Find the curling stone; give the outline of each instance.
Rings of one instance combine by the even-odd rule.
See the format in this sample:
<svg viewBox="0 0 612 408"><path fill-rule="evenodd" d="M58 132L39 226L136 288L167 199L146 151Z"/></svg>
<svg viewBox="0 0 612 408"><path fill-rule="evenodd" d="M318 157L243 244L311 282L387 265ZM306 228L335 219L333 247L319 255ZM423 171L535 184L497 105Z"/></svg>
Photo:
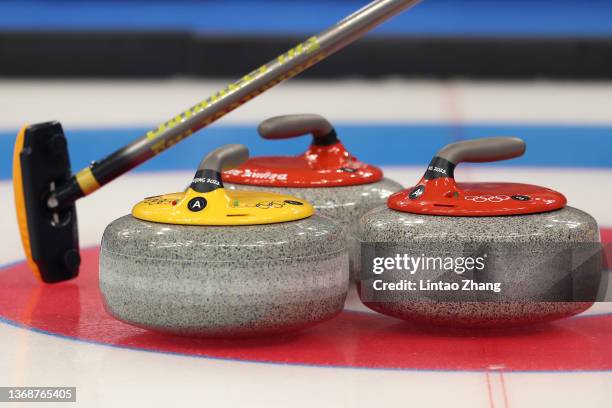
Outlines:
<svg viewBox="0 0 612 408"><path fill-rule="evenodd" d="M302 328L331 318L342 310L348 287L348 253L342 228L331 220L314 214L314 208L304 200L286 195L264 192L228 191L222 186L221 173L223 168L240 164L248 158L248 150L243 145L227 145L212 152L202 160L192 182L185 192L146 198L134 207L131 214L115 220L106 229L103 235L100 256L100 286L107 311L120 320L146 329L177 334L216 337L260 335Z"/></svg>
<svg viewBox="0 0 612 408"><path fill-rule="evenodd" d="M359 295L364 304L375 311L409 321L434 325L474 327L516 326L549 321L579 313L589 308L596 299L602 273L602 262L599 232L596 222L589 214L566 205L566 198L560 193L537 185L491 182L457 183L454 178L454 167L462 162L488 162L508 159L522 155L525 150L524 141L516 138L484 138L450 144L439 151L416 186L392 195L386 205L371 211L360 219L359 237L362 241L362 255L358 280Z"/></svg>
<svg viewBox="0 0 612 408"><path fill-rule="evenodd" d="M262 138L271 140L291 138L309 134L313 137L311 145L305 153L296 157L253 157L239 167L224 172L223 179L227 188L257 191L269 191L289 194L306 200L313 204L320 214L333 218L347 228L350 236L354 236L360 217L368 211L385 203L387 198L393 193L403 189L399 183L383 177L383 172L377 167L361 162L350 154L338 138L336 132L330 123L320 115L310 114L297 114L270 118L259 124L258 131ZM358 261L358 241L349 238L351 250L351 274L354 269L353 265Z"/></svg>

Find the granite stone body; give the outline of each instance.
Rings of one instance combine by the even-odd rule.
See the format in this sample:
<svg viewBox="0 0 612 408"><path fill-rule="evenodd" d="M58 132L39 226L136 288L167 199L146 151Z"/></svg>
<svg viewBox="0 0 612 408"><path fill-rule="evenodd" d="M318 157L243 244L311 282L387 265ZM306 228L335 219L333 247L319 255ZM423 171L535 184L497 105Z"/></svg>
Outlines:
<svg viewBox="0 0 612 408"><path fill-rule="evenodd" d="M107 311L120 320L147 329L178 334L205 336L253 336L302 328L331 318L342 310L348 288L348 254L343 230L330 219L316 215L297 221L274 224L250 226L190 226L165 224L143 221L128 215L113 221L104 231L100 255L100 286Z"/></svg>
<svg viewBox="0 0 612 408"><path fill-rule="evenodd" d="M361 269L358 273L360 296L363 302L373 310L405 320L436 325L486 327L511 326L549 321L581 312L592 305L601 279L601 257L598 226L591 216L571 206L545 213L523 215L486 217L460 217L424 215L402 212L381 207L368 212L361 220L358 235L362 242ZM470 270L458 273L435 267L411 275L394 267L380 274L372 274L373 258L378 257L392 257L398 254L407 254L413 257L439 257L476 256L486 254L482 270ZM466 280L482 283L500 282L501 292L485 291L441 291L433 290L411 291L401 290L380 292L372 289L372 280L379 279L385 282L396 282L405 279L455 282L460 285Z"/></svg>
<svg viewBox="0 0 612 408"><path fill-rule="evenodd" d="M384 177L379 182L351 186L307 188L258 186L238 184L224 183L224 187L228 189L236 189L252 191L266 191L294 196L310 202L317 210L319 214L330 217L337 221L348 230L348 236L350 251L350 265L351 277L353 277L360 257L359 252L359 242L355 237L359 224L359 218L369 211L384 204L389 196L403 188L400 184Z"/></svg>

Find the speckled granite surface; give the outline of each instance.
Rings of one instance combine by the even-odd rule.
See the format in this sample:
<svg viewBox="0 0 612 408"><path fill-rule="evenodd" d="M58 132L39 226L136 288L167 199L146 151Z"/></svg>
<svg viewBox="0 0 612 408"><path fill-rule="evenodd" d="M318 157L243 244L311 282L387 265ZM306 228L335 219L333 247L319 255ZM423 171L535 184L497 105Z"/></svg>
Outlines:
<svg viewBox="0 0 612 408"><path fill-rule="evenodd" d="M350 260L351 277L354 275L355 266L359 261L359 242L354 237L360 217L372 209L385 204L388 197L403 188L400 184L388 178L384 178L378 182L353 186L310 188L284 188L243 185L224 183L225 188L231 189L267 191L286 194L307 200L316 208L318 213L333 218L349 230Z"/></svg>
<svg viewBox="0 0 612 408"><path fill-rule="evenodd" d="M180 334L206 336L242 336L259 335L301 328L331 318L342 310L348 287L348 256L345 235L338 224L325 217L313 216L302 220L277 224L250 226L212 227L172 225L141 221L129 215L115 221L108 226L103 236L100 257L100 285L107 311L120 320L148 329Z"/></svg>
<svg viewBox="0 0 612 408"><path fill-rule="evenodd" d="M362 217L358 236L363 241L361 271L357 274L362 281L360 296L366 305L376 311L403 319L425 323L458 326L485 326L516 325L551 320L580 312L589 307L597 292L601 270L601 261L596 251L599 235L597 224L590 215L571 207L545 213L515 216L487 217L455 217L422 215L395 211L381 206ZM440 257L473 256L486 254L484 270L469 270L460 274L443 269L421 270L414 275L392 268L379 275L371 274L373 257L392 257L399 253L413 256ZM376 291L371 288L374 278L387 282L397 282L402 279L453 282L460 284L465 280L477 282L500 282L502 290L498 293L491 291L426 291Z"/></svg>

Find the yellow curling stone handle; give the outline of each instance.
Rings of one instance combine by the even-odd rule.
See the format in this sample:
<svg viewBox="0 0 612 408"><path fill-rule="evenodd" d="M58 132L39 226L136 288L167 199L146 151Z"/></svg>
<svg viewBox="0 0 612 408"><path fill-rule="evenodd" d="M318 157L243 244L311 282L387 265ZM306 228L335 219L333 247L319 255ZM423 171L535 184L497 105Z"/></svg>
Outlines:
<svg viewBox="0 0 612 408"><path fill-rule="evenodd" d="M146 198L134 206L132 213L134 217L142 220L170 224L210 226L252 225L269 224L299 220L313 215L315 211L312 205L306 201L292 196L258 191L225 190L221 180L221 172L225 169L238 166L248 159L248 149L242 145L225 145L206 156L200 164L193 181L187 191Z"/></svg>

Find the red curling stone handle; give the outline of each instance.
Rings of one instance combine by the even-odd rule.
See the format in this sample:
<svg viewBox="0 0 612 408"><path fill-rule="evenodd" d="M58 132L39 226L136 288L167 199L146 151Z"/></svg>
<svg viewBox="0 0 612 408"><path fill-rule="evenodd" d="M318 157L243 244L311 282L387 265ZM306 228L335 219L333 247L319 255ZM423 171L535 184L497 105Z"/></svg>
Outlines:
<svg viewBox="0 0 612 408"><path fill-rule="evenodd" d="M265 139L284 139L297 137L308 134L313 136L312 144L319 146L328 146L339 142L335 130L329 121L321 115L315 114L292 114L290 115L276 116L263 121L258 127L258 131L261 137Z"/></svg>
<svg viewBox="0 0 612 408"><path fill-rule="evenodd" d="M514 137L490 137L471 140L448 144L439 151L436 156L446 160L456 165L461 162L490 162L510 159L521 156L526 152L526 144L522 139Z"/></svg>

